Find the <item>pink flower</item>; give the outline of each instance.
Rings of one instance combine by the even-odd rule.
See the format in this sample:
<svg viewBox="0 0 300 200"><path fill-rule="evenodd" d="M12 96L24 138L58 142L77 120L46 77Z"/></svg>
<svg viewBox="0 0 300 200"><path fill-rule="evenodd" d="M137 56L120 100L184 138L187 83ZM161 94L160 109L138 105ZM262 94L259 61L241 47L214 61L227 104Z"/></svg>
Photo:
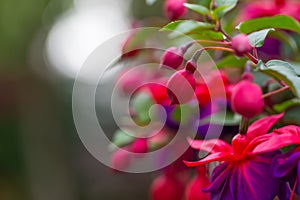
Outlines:
<svg viewBox="0 0 300 200"><path fill-rule="evenodd" d="M272 16L279 15L285 15L290 16L300 21L300 14L299 16L300 8L300 2L295 0L255 0L257 1L252 1L245 6L242 11L240 18L241 21L247 20L255 18Z"/></svg>

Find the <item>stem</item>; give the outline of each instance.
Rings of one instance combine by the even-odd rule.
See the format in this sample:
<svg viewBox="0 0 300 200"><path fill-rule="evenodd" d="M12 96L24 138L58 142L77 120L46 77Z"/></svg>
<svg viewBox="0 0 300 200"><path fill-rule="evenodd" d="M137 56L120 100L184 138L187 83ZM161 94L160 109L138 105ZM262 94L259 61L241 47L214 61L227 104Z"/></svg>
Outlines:
<svg viewBox="0 0 300 200"><path fill-rule="evenodd" d="M256 58L258 58L257 48L255 46L253 49L253 56Z"/></svg>
<svg viewBox="0 0 300 200"><path fill-rule="evenodd" d="M231 36L229 36L222 28L220 24L219 30L230 42L232 40Z"/></svg>
<svg viewBox="0 0 300 200"><path fill-rule="evenodd" d="M248 118L242 117L241 124L240 122L239 132L241 135L245 135L247 132L250 122L250 120Z"/></svg>
<svg viewBox="0 0 300 200"><path fill-rule="evenodd" d="M295 193L296 187L298 183L298 175L294 184L292 192L290 198L290 200L293 200Z"/></svg>
<svg viewBox="0 0 300 200"><path fill-rule="evenodd" d="M230 48L225 47L211 46L207 46L209 47L204 47L201 49L195 52L191 60L197 61L200 56L201 55L203 51L208 50L215 50L226 51L234 53L234 50Z"/></svg>
<svg viewBox="0 0 300 200"><path fill-rule="evenodd" d="M263 95L263 98L266 98L281 92L285 90L290 89L290 87L289 86L285 86L277 90L267 93Z"/></svg>
<svg viewBox="0 0 300 200"><path fill-rule="evenodd" d="M216 44L229 46L230 44L230 42L224 42L218 41L204 40L195 40L195 42L204 43Z"/></svg>
<svg viewBox="0 0 300 200"><path fill-rule="evenodd" d="M253 56L252 54L248 53L244 54L255 64L259 63L258 62L258 59Z"/></svg>

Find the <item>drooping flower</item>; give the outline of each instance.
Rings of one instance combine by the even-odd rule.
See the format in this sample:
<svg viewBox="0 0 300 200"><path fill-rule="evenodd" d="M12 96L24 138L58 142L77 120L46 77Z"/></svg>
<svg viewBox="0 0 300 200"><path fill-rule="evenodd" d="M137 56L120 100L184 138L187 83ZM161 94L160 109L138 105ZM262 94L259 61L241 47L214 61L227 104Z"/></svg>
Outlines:
<svg viewBox="0 0 300 200"><path fill-rule="evenodd" d="M249 128L246 135L237 134L232 140L232 146L223 141L218 139L204 140L190 140L189 142L191 147L198 150L202 150L210 153L208 156L198 161L193 162L185 161L185 164L190 167L202 165L211 162L216 161L223 162L213 170L211 180L212 184L205 191L210 192L213 200L226 199L226 200L255 199L273 200L276 195L280 196L282 200L288 198L288 194L287 185L282 182L281 179L273 177L271 171L271 164L274 156L280 154L280 152L273 149L262 154L253 152L256 146L264 142L270 138L273 134L267 134L268 130L284 115L280 114L278 115L268 116L253 123Z"/></svg>
<svg viewBox="0 0 300 200"><path fill-rule="evenodd" d="M299 146L284 154L276 156L273 160L272 167L273 175L278 178L283 178L289 182L291 188L300 196L300 186L299 182L300 166L300 150ZM293 125L289 125L279 129L275 129L272 133L272 137L264 143L256 147L255 152L262 153L260 152L265 152L270 149L278 149L286 146L295 144L300 145L300 127Z"/></svg>

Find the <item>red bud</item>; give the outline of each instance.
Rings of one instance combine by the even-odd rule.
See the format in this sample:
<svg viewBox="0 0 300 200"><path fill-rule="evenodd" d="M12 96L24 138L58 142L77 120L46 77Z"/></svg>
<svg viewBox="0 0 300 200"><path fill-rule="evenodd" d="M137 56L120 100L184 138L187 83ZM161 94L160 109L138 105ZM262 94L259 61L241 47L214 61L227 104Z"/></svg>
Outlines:
<svg viewBox="0 0 300 200"><path fill-rule="evenodd" d="M242 56L243 54L247 53L252 50L252 47L247 36L248 35L242 34L240 34L236 36L232 39L232 47L235 51L238 56Z"/></svg>
<svg viewBox="0 0 300 200"><path fill-rule="evenodd" d="M148 143L147 139L143 138L141 138L136 140L132 143L131 148L132 152L137 153L147 153L148 151Z"/></svg>
<svg viewBox="0 0 300 200"><path fill-rule="evenodd" d="M153 182L150 189L150 196L151 200L182 200L182 199L184 192L184 184L175 178L173 177L162 175L158 177L157 177Z"/></svg>
<svg viewBox="0 0 300 200"><path fill-rule="evenodd" d="M256 84L246 80L243 80L237 84L233 89L231 96L231 105L233 110L238 113L247 118L252 118L258 114L263 110L264 102L262 96L262 91L260 87Z"/></svg>
<svg viewBox="0 0 300 200"><path fill-rule="evenodd" d="M205 166L201 166L197 168L197 176L190 181L187 186L185 193L186 200L210 200L210 193L201 192L203 191L201 190L210 186L210 181L208 177L207 178L206 168Z"/></svg>
<svg viewBox="0 0 300 200"><path fill-rule="evenodd" d="M167 84L167 91L170 99L173 104L182 104L186 103L191 100L194 96L194 92L196 85L196 81L194 77L193 73L190 72L185 70L180 70L175 73L169 80Z"/></svg>
<svg viewBox="0 0 300 200"><path fill-rule="evenodd" d="M164 7L165 13L166 16L171 20L175 20L179 18L186 13L186 9L183 4L187 1L185 0L166 0Z"/></svg>
<svg viewBox="0 0 300 200"><path fill-rule="evenodd" d="M161 60L161 66L164 67L168 67L174 69L178 69L181 65L184 59L183 56L183 52L181 48L173 47L169 47L164 53Z"/></svg>
<svg viewBox="0 0 300 200"><path fill-rule="evenodd" d="M111 162L112 168L113 168L119 171L126 169L129 165L131 161L131 157L130 152L127 151L123 149L118 149L112 154L110 162Z"/></svg>

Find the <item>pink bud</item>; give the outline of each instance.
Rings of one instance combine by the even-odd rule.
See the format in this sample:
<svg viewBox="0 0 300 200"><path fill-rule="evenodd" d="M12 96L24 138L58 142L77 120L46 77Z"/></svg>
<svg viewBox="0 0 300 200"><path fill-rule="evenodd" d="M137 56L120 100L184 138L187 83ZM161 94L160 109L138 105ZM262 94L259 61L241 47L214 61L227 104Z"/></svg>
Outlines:
<svg viewBox="0 0 300 200"><path fill-rule="evenodd" d="M210 186L210 181L208 177L206 176L200 176L198 175L188 183L185 194L186 198L184 199L189 200L210 200L210 193L204 192L201 190Z"/></svg>
<svg viewBox="0 0 300 200"><path fill-rule="evenodd" d="M232 39L232 47L235 51L238 56L242 56L243 54L247 53L252 50L252 47L247 36L248 35L242 34L240 34L236 36Z"/></svg>
<svg viewBox="0 0 300 200"><path fill-rule="evenodd" d="M161 60L161 66L163 67L167 67L175 69L178 69L181 65L184 59L183 56L183 52L181 48L173 47L169 47L164 53Z"/></svg>
<svg viewBox="0 0 300 200"><path fill-rule="evenodd" d="M112 155L110 160L112 168L119 171L124 170L128 167L131 161L131 157L130 152L127 151L123 149L117 149Z"/></svg>
<svg viewBox="0 0 300 200"><path fill-rule="evenodd" d="M150 199L153 200L182 200L182 199L184 192L184 184L178 180L174 177L167 176L163 175L157 177L153 182L150 189Z"/></svg>
<svg viewBox="0 0 300 200"><path fill-rule="evenodd" d="M231 96L231 104L233 111L237 112L238 113L247 118L252 118L263 111L264 103L262 96L262 91L260 87L258 85L247 80L242 80L234 87Z"/></svg>
<svg viewBox="0 0 300 200"><path fill-rule="evenodd" d="M194 73L196 71L197 67L197 63L195 61L191 60L187 62L185 68L186 70L191 72Z"/></svg>
<svg viewBox="0 0 300 200"><path fill-rule="evenodd" d="M196 85L196 81L193 74L189 71L185 70L180 70L175 73L169 80L167 84L167 91L170 99L173 104L182 104L186 103L191 100L194 96L194 92Z"/></svg>
<svg viewBox="0 0 300 200"><path fill-rule="evenodd" d="M148 143L147 139L143 138L141 138L136 140L132 143L131 148L132 152L137 153L147 153L148 151Z"/></svg>
<svg viewBox="0 0 300 200"><path fill-rule="evenodd" d="M171 20L175 20L179 18L186 13L186 9L183 4L187 1L185 0L166 0L165 3L164 8L166 17L167 17Z"/></svg>

